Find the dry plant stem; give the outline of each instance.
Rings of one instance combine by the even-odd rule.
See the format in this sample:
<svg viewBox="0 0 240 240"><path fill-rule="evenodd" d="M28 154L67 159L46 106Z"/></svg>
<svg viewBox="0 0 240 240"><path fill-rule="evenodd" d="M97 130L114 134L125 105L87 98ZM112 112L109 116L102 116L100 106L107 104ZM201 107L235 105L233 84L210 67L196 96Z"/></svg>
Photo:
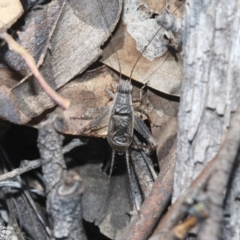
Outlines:
<svg viewBox="0 0 240 240"><path fill-rule="evenodd" d="M146 240L153 230L153 229L160 217L163 213L171 197L173 188L173 174L175 166L175 156L176 148L177 147L173 146L170 154L169 155L169 163L170 161L169 168L167 173L163 178L160 173L154 185L150 194L143 203L139 213L134 215L132 221L126 230L124 235L122 239L127 240Z"/></svg>
<svg viewBox="0 0 240 240"><path fill-rule="evenodd" d="M175 238L181 239L185 238L188 233L188 231L192 228L197 224L198 218L195 216L191 216L182 223L177 226L173 229L174 235L177 237Z"/></svg>
<svg viewBox="0 0 240 240"><path fill-rule="evenodd" d="M7 173L0 176L0 182L3 181L7 180L20 175L27 172L37 168L41 166L42 162L41 159L31 160L33 161L24 160L22 161L19 168L17 168ZM83 142L79 139L73 139L70 143L63 147L62 152L62 154L64 154L70 151L74 148L78 146L81 146L86 144L86 142Z"/></svg>
<svg viewBox="0 0 240 240"><path fill-rule="evenodd" d="M47 121L42 124L39 129L38 146L42 161L42 170L45 183L47 198L47 211L49 216L51 232L51 237L54 239L85 239L82 223L82 210L81 201L83 190L84 190L81 179L76 172L67 172L65 163L62 152L62 146L63 136L58 133L56 129L61 129L64 123L58 119L56 115L52 115Z"/></svg>
<svg viewBox="0 0 240 240"><path fill-rule="evenodd" d="M182 223L173 228L171 231L168 231L163 233L157 234L151 237L149 240L176 240L185 239L185 238L187 235L189 230L197 224L198 220L199 219L195 216L192 216L186 220Z"/></svg>
<svg viewBox="0 0 240 240"><path fill-rule="evenodd" d="M8 224L13 227L14 232L16 235L18 240L24 240L24 238L20 227L16 217L15 209L13 201L14 201L13 197L10 197L6 198L6 203L9 210L9 222ZM10 188L6 189L5 190L5 194L11 192Z"/></svg>
<svg viewBox="0 0 240 240"><path fill-rule="evenodd" d="M62 97L53 90L45 80L39 71L36 65L35 61L31 55L20 45L8 34L5 31L4 33L0 33L0 37L8 43L9 49L14 51L21 55L24 59L28 65L33 74L40 85L46 93L53 101L64 109L68 108L70 104L70 101Z"/></svg>
<svg viewBox="0 0 240 240"><path fill-rule="evenodd" d="M211 202L210 207L209 217L202 224L201 231L199 235L198 239L219 239L219 235L221 234L221 223L223 216L222 210L228 182L231 175L232 169L233 166L238 153L240 141L240 129L239 125L240 119L240 107L239 107L233 118L231 122L229 130L225 139L218 153L214 159L206 166L202 172L194 181L189 188L186 193L177 200L168 212L160 223L154 235L160 235L164 232L171 231L170 229L174 227L182 218L184 216L183 205L184 200L193 190L197 191L206 186L207 195ZM169 235L169 232L161 239Z"/></svg>

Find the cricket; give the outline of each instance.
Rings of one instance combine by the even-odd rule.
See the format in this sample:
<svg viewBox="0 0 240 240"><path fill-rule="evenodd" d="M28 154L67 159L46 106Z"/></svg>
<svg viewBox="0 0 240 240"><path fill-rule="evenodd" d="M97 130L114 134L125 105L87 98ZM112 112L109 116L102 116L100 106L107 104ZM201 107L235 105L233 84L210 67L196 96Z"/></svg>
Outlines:
<svg viewBox="0 0 240 240"><path fill-rule="evenodd" d="M107 136L107 140L112 149L112 153L111 166L110 170L109 181L111 176L115 157L115 154L123 155L125 152L125 154L130 182L131 180L129 154L128 148L133 144L134 134L134 129L147 141L151 150L153 150L156 148L157 144L155 140L151 134L148 128L144 122L134 111L132 99L132 85L130 81L121 79L118 85L116 94L107 89L106 91L113 100L112 106L99 115L88 124L82 129L82 133L89 133L96 130L101 128L107 126L108 131Z"/></svg>

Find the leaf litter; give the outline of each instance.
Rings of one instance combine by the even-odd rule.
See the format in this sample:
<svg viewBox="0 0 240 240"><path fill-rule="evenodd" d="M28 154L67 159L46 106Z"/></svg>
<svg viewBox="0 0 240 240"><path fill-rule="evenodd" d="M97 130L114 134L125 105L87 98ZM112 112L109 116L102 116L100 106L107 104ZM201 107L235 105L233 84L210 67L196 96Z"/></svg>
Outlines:
<svg viewBox="0 0 240 240"><path fill-rule="evenodd" d="M174 13L179 19L182 15L184 3L183 5L181 1L167 1L157 1L146 0L144 1L125 1L123 16L112 40L112 44L107 46L104 50L102 61L103 62L115 70L119 71L119 61L121 66L121 73L156 90L167 94L179 96L182 76L182 62L180 53L175 53L172 55L167 51L167 47L168 39L175 38L172 32L166 30L158 25L157 20L160 13L164 11L166 7L170 13Z"/></svg>
<svg viewBox="0 0 240 240"><path fill-rule="evenodd" d="M39 66L46 75L51 74L54 76L53 83L54 89L60 88L59 93L71 100L71 106L67 111L61 112L65 119L64 124L63 132L67 134L78 135L81 128L87 124L91 119L87 115L97 115L106 106L111 105L111 101L105 91L105 89L115 89L120 78L112 71L106 67L102 67L92 71L82 74L80 78L78 77L62 88L62 86L73 78L88 66L99 56L99 51L82 69L77 58L82 55L75 50L73 57L72 51L77 49L71 46L67 53L65 51L58 55L54 58L54 49L57 54L60 48L65 49L66 45L62 45L50 47L48 42L44 51L38 51L43 54L39 59ZM161 159L167 156L170 146L176 135L176 120L178 104L175 98L173 100L165 95L153 90L147 89L144 95L141 108L149 113L152 132L158 143L157 154L161 166ZM32 96L32 88L36 90L36 87L31 87L30 76L21 81L21 83L12 89L18 100L27 99L22 102L20 109L28 118L22 122L28 122L45 110L53 106L52 102L46 104L46 96L41 94L38 89ZM120 22L116 33L108 46L114 49L108 60L112 61L111 57L120 61L121 71L124 75L130 76L134 64L139 55L139 51L136 51L134 61L130 53L135 50L135 43L127 44L125 39L119 40L119 44L114 44L114 38L118 38L118 31L126 31ZM129 217L126 217L126 211L129 205L129 200L127 200L124 210L117 216L111 215L117 210L110 207L105 213L105 218L100 221L95 217L95 223L99 225L103 233L114 239L121 239L122 232L124 231L125 221L129 221ZM134 75L137 72L139 79L144 79L144 76L151 74L153 64L144 68L140 61L146 61L142 56L133 72L133 80L134 79L138 80ZM179 84L174 84L167 88L152 87L164 93L178 95ZM61 25L57 25L53 31L53 35L48 40L57 45L57 36L54 42L54 33L61 30ZM105 137L107 132L106 128L95 132L93 136L100 137ZM160 69L170 59L165 60L168 53L164 54L160 62ZM118 58L114 51L124 45L125 48L125 55L118 51ZM82 201L86 206L86 212L90 210L92 205L88 205L89 197ZM58 75L56 77L53 71L48 72L47 65L49 64L55 69ZM139 85L135 84L133 95L139 96ZM88 183L88 177L84 176L86 183L90 187L96 188L96 183ZM62 74L64 78L60 84L56 83L56 78ZM128 191L120 198L120 202L124 199L128 199L130 193ZM71 31L70 36L79 36L80 34L75 31ZM124 71L124 64L129 66L128 75ZM86 171L80 166L79 170L82 177ZM57 24L65 19L64 15L60 15ZM76 2L71 0L68 7L75 6ZM119 227L120 218L124 219L124 224ZM118 206L117 199L113 200L113 206ZM104 29L105 34L109 35L111 30ZM103 57L104 60L107 50L108 47L104 50ZM128 183L128 176L125 175L123 179ZM166 71L171 72L172 66L171 64ZM60 65L51 65L57 63L53 60L60 61ZM121 191L125 184L116 188ZM74 65L75 70L70 69L70 65ZM78 7L75 13L79 18ZM168 76L167 81L171 82L172 78ZM117 21L110 27L113 29ZM115 63L117 69L119 69L118 63ZM159 87L159 81L154 83ZM100 171L99 165L95 171ZM104 14L108 13L105 7ZM98 27L98 23L95 23L95 27ZM25 106L31 104L31 108ZM78 29L75 24L74 30ZM20 73L24 72L21 67ZM106 180L106 176L101 178ZM89 221L94 221L92 217ZM124 32L125 36L129 33ZM64 31L67 32L67 26ZM104 187L101 192L104 193ZM101 11L101 19L103 14ZM71 52L71 60L69 58ZM93 44L92 48L96 47ZM40 118L41 122L44 119ZM62 110L57 109L58 112Z"/></svg>

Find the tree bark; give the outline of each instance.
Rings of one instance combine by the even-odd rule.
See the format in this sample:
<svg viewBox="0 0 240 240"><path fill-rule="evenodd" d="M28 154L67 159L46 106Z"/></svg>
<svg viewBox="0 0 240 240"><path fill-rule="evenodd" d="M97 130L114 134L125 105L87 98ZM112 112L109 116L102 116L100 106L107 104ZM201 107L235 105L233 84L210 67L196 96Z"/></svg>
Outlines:
<svg viewBox="0 0 240 240"><path fill-rule="evenodd" d="M222 0L206 1L188 0L185 6L185 13L183 23L182 42L183 40L183 56L184 60L183 73L182 94L179 112L179 123L176 167L174 181L174 185L173 202L184 192L204 167L217 153L228 129L232 113L236 111L240 101L240 4L240 0L226 1ZM224 209L224 218L222 232L222 239L240 239L240 193L239 180L240 176L239 157L233 174L232 172L232 180L228 189Z"/></svg>

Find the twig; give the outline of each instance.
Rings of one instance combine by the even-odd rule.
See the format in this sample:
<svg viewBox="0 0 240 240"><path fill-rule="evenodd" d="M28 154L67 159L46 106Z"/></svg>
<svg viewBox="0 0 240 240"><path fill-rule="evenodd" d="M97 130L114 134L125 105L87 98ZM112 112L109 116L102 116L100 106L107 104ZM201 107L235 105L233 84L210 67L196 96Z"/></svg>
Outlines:
<svg viewBox="0 0 240 240"><path fill-rule="evenodd" d="M197 192L198 191L203 188L204 188L214 167L214 165L217 159L215 158L210 162L208 163L201 173L192 183L185 194L179 197L173 205L172 205L167 213L160 222L157 227L155 231L153 236L158 233L167 231L177 225L180 220L186 215L186 212L184 206L186 202L186 198L189 197L191 198L193 191Z"/></svg>
<svg viewBox="0 0 240 240"><path fill-rule="evenodd" d="M166 207L170 200L172 194L173 186L173 174L175 166L175 156L176 146L174 145L169 156L169 166L168 171L163 178L160 174L153 186L152 190L150 194L143 203L139 213L134 215L132 221L126 230L124 235L121 239L128 240L145 240L152 233L153 229L160 217L163 213Z"/></svg>
<svg viewBox="0 0 240 240"><path fill-rule="evenodd" d="M25 160L21 161L20 167L13 170L0 176L0 182L3 181L7 180L20 175L27 172L37 168L41 166L42 162L41 159L37 159L31 161ZM81 146L86 144L87 143L80 140L82 139L73 139L70 143L63 147L62 152L62 154L64 154L70 151L74 148L78 146Z"/></svg>
<svg viewBox="0 0 240 240"><path fill-rule="evenodd" d="M0 183L0 188L3 187L20 188L23 186L18 182L16 181L3 181L1 182Z"/></svg>
<svg viewBox="0 0 240 240"><path fill-rule="evenodd" d="M39 71L36 65L35 61L31 55L20 45L7 33L3 32L4 33L0 33L0 37L8 43L9 49L14 51L21 55L24 59L35 77L38 82L43 89L50 98L64 109L68 108L71 102L67 99L65 99L55 92L49 85L45 80Z"/></svg>

